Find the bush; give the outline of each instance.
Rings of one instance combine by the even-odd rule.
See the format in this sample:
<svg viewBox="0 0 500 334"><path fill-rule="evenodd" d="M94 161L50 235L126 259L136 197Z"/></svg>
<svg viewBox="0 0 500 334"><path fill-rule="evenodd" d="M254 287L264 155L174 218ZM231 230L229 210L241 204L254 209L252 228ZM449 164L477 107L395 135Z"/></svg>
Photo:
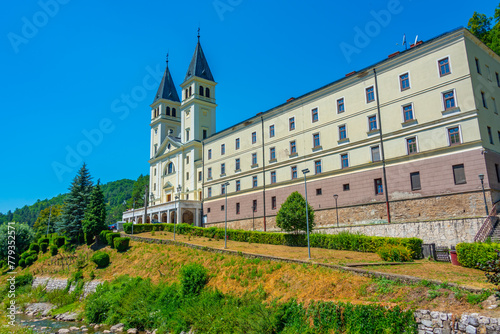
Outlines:
<svg viewBox="0 0 500 334"><path fill-rule="evenodd" d="M276 216L276 225L284 231L297 233L300 231L307 231L307 220L309 223L309 231L312 231L315 225L314 220L314 211L311 205L307 204L308 211L306 217L306 201L302 195L298 191L292 192L282 205Z"/></svg>
<svg viewBox="0 0 500 334"><path fill-rule="evenodd" d="M490 243L460 243L456 245L457 257L458 260L462 266L472 268L476 268L480 269L480 267L486 265L487 262L496 259L497 255L495 251L496 249L500 249L500 244Z"/></svg>
<svg viewBox="0 0 500 334"><path fill-rule="evenodd" d="M104 268L108 266L110 262L110 258L108 254L104 252L99 252L99 251L94 253L91 259L97 266L99 268Z"/></svg>
<svg viewBox="0 0 500 334"><path fill-rule="evenodd" d="M181 281L181 290L183 295L198 295L206 284L208 283L208 274L206 269L200 264L195 263L191 263L182 267L180 271Z"/></svg>
<svg viewBox="0 0 500 334"><path fill-rule="evenodd" d="M111 248L114 248L114 239L120 237L120 233L107 233L106 236L107 244L111 246Z"/></svg>
<svg viewBox="0 0 500 334"><path fill-rule="evenodd" d="M58 250L57 246L53 245L50 245L50 251L52 256L54 256L58 254Z"/></svg>
<svg viewBox="0 0 500 334"><path fill-rule="evenodd" d="M99 240L103 242L104 243L108 242L106 240L106 235L110 233L112 233L112 231L108 230L102 230L99 234Z"/></svg>
<svg viewBox="0 0 500 334"><path fill-rule="evenodd" d="M48 243L42 242L44 243L40 243L40 248L43 253L46 253L48 249Z"/></svg>
<svg viewBox="0 0 500 334"><path fill-rule="evenodd" d="M40 250L40 248L39 244L35 243L31 243L29 247L30 252L31 251L35 251L37 254Z"/></svg>
<svg viewBox="0 0 500 334"><path fill-rule="evenodd" d="M25 259L20 259L18 263L19 266L23 268L27 267L26 266Z"/></svg>
<svg viewBox="0 0 500 334"><path fill-rule="evenodd" d="M381 258L381 259L385 261L398 262L405 262L412 261L411 253L406 247L398 245L387 245L380 247L377 253Z"/></svg>
<svg viewBox="0 0 500 334"><path fill-rule="evenodd" d="M130 238L126 237L117 237L119 238L115 238L113 242L114 242L114 248L117 249L118 252L124 252L129 248L129 244Z"/></svg>
<svg viewBox="0 0 500 334"><path fill-rule="evenodd" d="M37 257L34 255L30 256L25 259L25 265L27 266L31 266L35 261L36 263Z"/></svg>
<svg viewBox="0 0 500 334"><path fill-rule="evenodd" d="M28 274L16 276L15 281L15 286L18 287L24 286L27 285L31 285L33 281L33 275L30 273L26 273Z"/></svg>
<svg viewBox="0 0 500 334"><path fill-rule="evenodd" d="M53 239L53 244L58 248L62 247L66 242L66 238L63 236L58 236Z"/></svg>
<svg viewBox="0 0 500 334"><path fill-rule="evenodd" d="M38 242L40 244L45 243L49 244L50 243L50 239L46 237L41 237Z"/></svg>

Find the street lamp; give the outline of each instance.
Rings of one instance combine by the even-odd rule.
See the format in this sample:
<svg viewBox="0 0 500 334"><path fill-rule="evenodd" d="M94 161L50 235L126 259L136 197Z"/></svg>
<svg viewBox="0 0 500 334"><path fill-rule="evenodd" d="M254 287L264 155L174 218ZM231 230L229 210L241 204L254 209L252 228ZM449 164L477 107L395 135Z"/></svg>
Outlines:
<svg viewBox="0 0 500 334"><path fill-rule="evenodd" d="M154 204L154 194L152 193L150 193L150 207L152 207ZM154 217L152 213L153 213L153 210L151 209L151 223L154 223L153 217Z"/></svg>
<svg viewBox="0 0 500 334"><path fill-rule="evenodd" d="M483 174L479 174L478 176L481 182L482 189L484 200L485 207L486 213L487 218L489 216L489 212L487 204L487 201L485 193L484 184L484 176Z"/></svg>
<svg viewBox="0 0 500 334"><path fill-rule="evenodd" d="M224 249L227 249L227 195L229 182L226 182L222 185L224 190L225 196L225 232Z"/></svg>
<svg viewBox="0 0 500 334"><path fill-rule="evenodd" d="M182 189L180 185L180 183L177 188L177 195L175 196L176 204L176 209L175 213L176 213L175 217L174 226L174 242L175 240L176 230L176 226L177 222L176 221L178 217L178 212L177 212L180 208L180 202L178 205L177 203L180 198L180 194Z"/></svg>
<svg viewBox="0 0 500 334"><path fill-rule="evenodd" d="M336 213L337 221L337 227L339 227L338 209L337 201L338 197L337 193L336 195L335 193L333 196L335 200Z"/></svg>
<svg viewBox="0 0 500 334"><path fill-rule="evenodd" d="M310 245L309 232L309 228L308 209L308 204L307 191L307 187L306 174L310 172L309 169L305 168L307 169L303 169L302 172L304 174L305 190L306 208L306 214L307 232L308 251L308 255L309 261L311 258Z"/></svg>

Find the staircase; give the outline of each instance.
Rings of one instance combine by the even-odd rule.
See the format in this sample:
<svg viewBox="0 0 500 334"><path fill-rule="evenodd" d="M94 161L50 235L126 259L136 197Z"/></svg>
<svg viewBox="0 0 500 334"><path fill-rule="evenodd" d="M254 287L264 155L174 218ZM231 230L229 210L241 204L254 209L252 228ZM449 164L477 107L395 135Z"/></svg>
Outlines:
<svg viewBox="0 0 500 334"><path fill-rule="evenodd" d="M493 230L490 236L491 237L491 241L496 243L500 242L500 230L499 217L498 216L493 218L496 218L496 221L494 225Z"/></svg>
<svg viewBox="0 0 500 334"><path fill-rule="evenodd" d="M500 229L499 218L497 215L497 207L500 202L498 202L493 205L493 207L485 221L476 235L473 242L483 242L490 238L492 239L490 240L496 242L500 241Z"/></svg>

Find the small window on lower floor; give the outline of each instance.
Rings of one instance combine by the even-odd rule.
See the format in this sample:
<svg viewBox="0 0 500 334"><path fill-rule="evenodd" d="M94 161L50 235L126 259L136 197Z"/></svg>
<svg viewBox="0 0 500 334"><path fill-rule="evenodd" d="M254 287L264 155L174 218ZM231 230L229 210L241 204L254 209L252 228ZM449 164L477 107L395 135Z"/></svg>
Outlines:
<svg viewBox="0 0 500 334"><path fill-rule="evenodd" d="M207 213L210 213L211 209L212 208L207 208Z"/></svg>
<svg viewBox="0 0 500 334"><path fill-rule="evenodd" d="M316 188L316 195L322 195L322 188L318 188L317 190Z"/></svg>
<svg viewBox="0 0 500 334"><path fill-rule="evenodd" d="M257 200L253 200L253 202L252 206L253 212L256 212L257 210Z"/></svg>
<svg viewBox="0 0 500 334"><path fill-rule="evenodd" d="M221 211L224 211L225 208L224 205L221 205Z"/></svg>
<svg viewBox="0 0 500 334"><path fill-rule="evenodd" d="M240 203L236 203L236 214L240 214Z"/></svg>
<svg viewBox="0 0 500 334"><path fill-rule="evenodd" d="M375 193L376 195L383 194L383 190L382 179L380 178L376 179L374 179Z"/></svg>
<svg viewBox="0 0 500 334"><path fill-rule="evenodd" d="M343 184L343 191L349 191L350 189L350 184L349 183L347 184Z"/></svg>
<svg viewBox="0 0 500 334"><path fill-rule="evenodd" d="M455 185L461 184L465 184L466 182L464 167L463 163L458 165L456 165L452 166L453 170L454 181Z"/></svg>
<svg viewBox="0 0 500 334"><path fill-rule="evenodd" d="M410 174L411 188L412 191L419 190L421 189L420 176L419 172L415 172Z"/></svg>
<svg viewBox="0 0 500 334"><path fill-rule="evenodd" d="M499 164L495 164L495 168L496 172L497 182L500 183L500 166Z"/></svg>
<svg viewBox="0 0 500 334"><path fill-rule="evenodd" d="M271 207L274 211L276 209L277 205L276 196L273 196L271 199Z"/></svg>

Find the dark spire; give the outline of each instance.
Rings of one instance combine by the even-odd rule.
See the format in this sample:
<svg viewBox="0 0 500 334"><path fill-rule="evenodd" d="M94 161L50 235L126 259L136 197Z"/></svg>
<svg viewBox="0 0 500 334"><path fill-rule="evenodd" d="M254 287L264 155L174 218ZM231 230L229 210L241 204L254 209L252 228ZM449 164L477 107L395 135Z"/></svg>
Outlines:
<svg viewBox="0 0 500 334"><path fill-rule="evenodd" d="M199 29L198 31L198 42L194 53L187 72L184 81L186 81L194 76L205 79L211 81L215 81L213 77L202 49L199 39Z"/></svg>
<svg viewBox="0 0 500 334"><path fill-rule="evenodd" d="M170 73L168 65L168 54L167 52L166 61L166 69L159 87L154 99L153 103L160 99L164 99L176 102L180 102L177 92Z"/></svg>

